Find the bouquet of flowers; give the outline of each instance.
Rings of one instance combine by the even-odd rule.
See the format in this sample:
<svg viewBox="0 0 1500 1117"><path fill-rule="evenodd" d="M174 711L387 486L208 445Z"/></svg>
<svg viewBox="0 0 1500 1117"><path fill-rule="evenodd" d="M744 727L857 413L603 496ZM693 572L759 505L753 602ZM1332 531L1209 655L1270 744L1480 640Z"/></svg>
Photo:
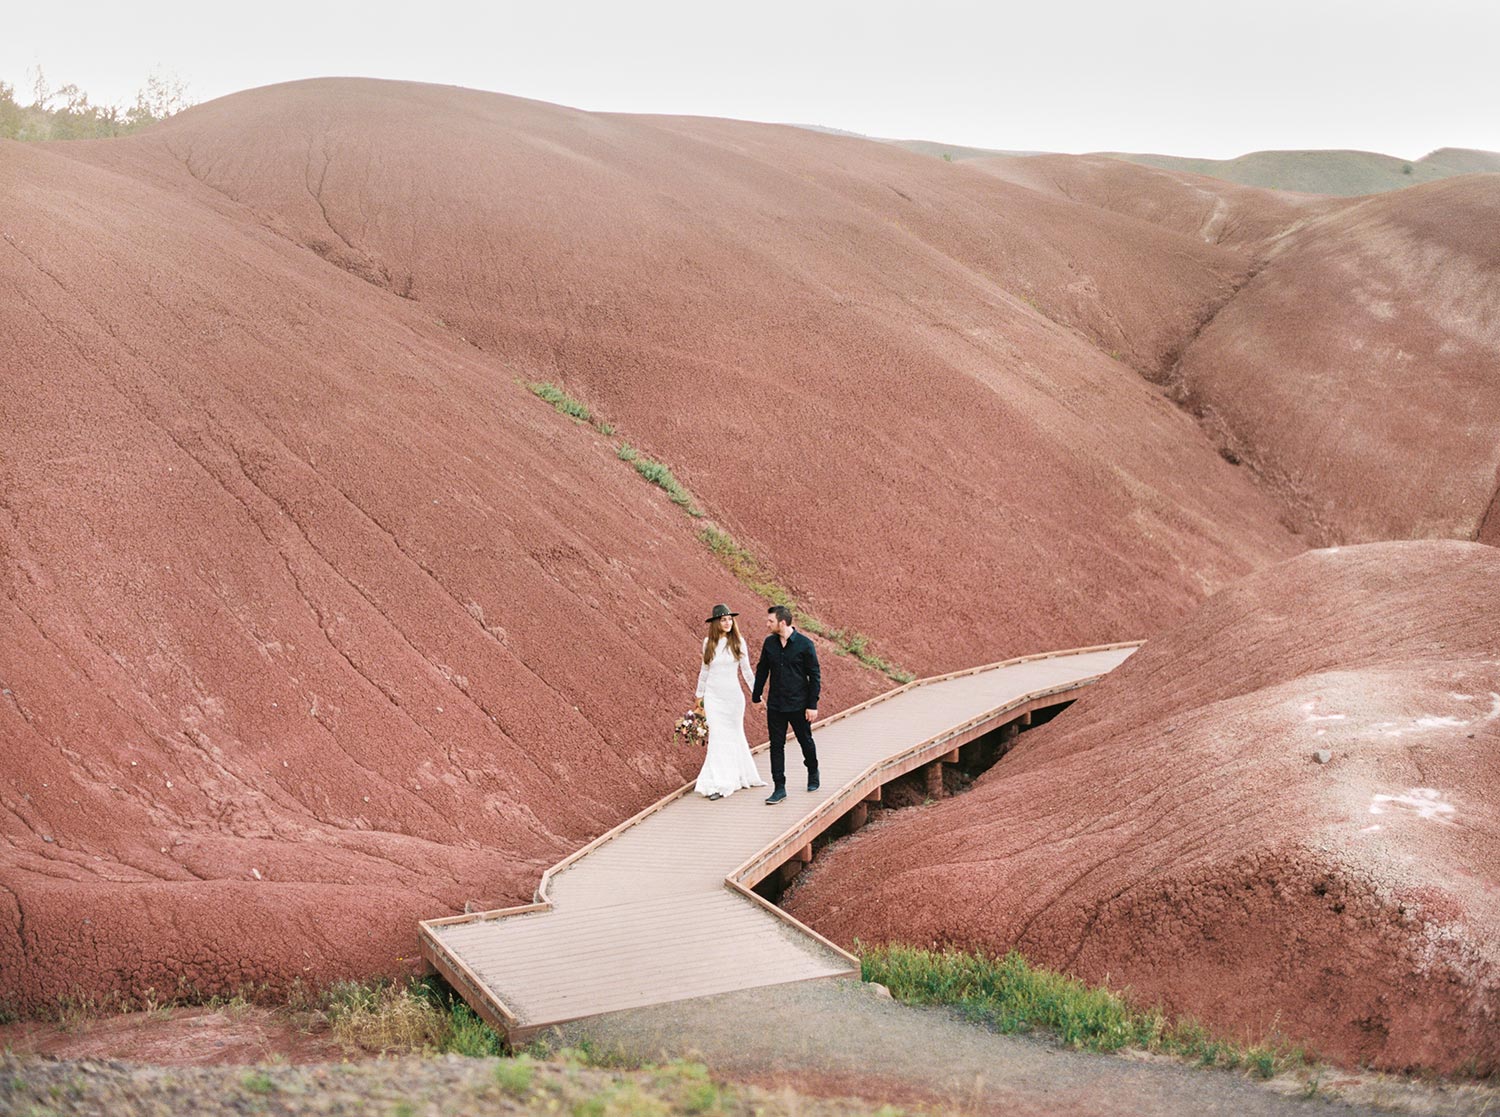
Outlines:
<svg viewBox="0 0 1500 1117"><path fill-rule="evenodd" d="M701 707L696 707L679 718L675 725L673 734L674 740L690 745L706 746L708 735L708 727L705 715Z"/></svg>

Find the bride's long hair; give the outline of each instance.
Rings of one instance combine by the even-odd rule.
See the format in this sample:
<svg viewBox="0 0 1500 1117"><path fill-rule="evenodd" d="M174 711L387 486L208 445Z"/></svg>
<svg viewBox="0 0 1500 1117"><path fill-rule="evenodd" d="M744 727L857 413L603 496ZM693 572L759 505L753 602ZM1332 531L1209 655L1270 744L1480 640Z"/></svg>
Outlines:
<svg viewBox="0 0 1500 1117"><path fill-rule="evenodd" d="M719 627L717 619L707 623L707 637L704 648L703 661L705 665L711 663L717 651L719 641L726 636ZM744 659L744 642L738 627L737 619L731 617L731 627L727 635L728 646L736 660Z"/></svg>

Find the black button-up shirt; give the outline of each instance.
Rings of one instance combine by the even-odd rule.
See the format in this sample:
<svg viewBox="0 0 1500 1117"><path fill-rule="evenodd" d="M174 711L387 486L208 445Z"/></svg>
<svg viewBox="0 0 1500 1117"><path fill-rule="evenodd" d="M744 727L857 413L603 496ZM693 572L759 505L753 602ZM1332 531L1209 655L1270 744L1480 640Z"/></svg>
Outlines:
<svg viewBox="0 0 1500 1117"><path fill-rule="evenodd" d="M752 701L760 702L768 678L770 683L769 708L779 712L797 712L817 708L821 686L820 671L816 651L812 641L794 628L783 647L780 636L772 634L764 641L757 666Z"/></svg>

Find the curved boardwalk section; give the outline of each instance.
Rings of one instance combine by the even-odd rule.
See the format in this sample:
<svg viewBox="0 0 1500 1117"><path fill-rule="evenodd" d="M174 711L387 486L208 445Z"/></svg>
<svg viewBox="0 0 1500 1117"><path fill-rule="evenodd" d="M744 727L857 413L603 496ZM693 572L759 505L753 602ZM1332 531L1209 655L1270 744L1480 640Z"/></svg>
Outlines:
<svg viewBox="0 0 1500 1117"><path fill-rule="evenodd" d="M935 777L943 762L959 762L961 749L1000 736L1000 748L1038 711L1064 703L1131 655L1133 643L1034 656L915 682L827 719L816 726L822 790L803 792L800 753L789 741L787 802L768 808L761 789L750 789L714 803L681 789L574 854L544 875L534 905L422 922L422 953L484 1017L515 1043L550 1025L613 1011L791 981L859 974L859 961L750 891L757 882L811 860L813 839L840 820L857 827L886 782L926 765ZM764 744L755 751L762 775L769 783L769 757Z"/></svg>

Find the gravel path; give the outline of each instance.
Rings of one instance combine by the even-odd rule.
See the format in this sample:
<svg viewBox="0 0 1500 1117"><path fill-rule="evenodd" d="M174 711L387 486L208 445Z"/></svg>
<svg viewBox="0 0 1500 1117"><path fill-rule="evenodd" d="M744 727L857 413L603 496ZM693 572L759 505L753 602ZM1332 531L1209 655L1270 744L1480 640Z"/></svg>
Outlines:
<svg viewBox="0 0 1500 1117"><path fill-rule="evenodd" d="M1004 1036L967 1022L949 1009L904 1006L855 981L797 983L595 1018L547 1035L553 1057L518 1068L514 1060L414 1056L383 1058L359 1054L294 1018L251 1007L229 1013L190 1009L95 1019L78 1026L16 1025L0 1030L0 1116L286 1114L476 1117L497 1113L650 1117L701 1112L723 1117L839 1117L882 1112L1027 1115L1166 1114L1298 1115L1417 1114L1429 1117L1500 1115L1500 1089L1473 1085L1404 1083L1381 1077L1333 1072L1308 1100L1305 1081L1290 1077L1264 1082L1228 1072L1200 1070L1154 1055L1105 1056L1075 1051L1044 1038ZM588 1064L559 1047L583 1048Z"/></svg>
<svg viewBox="0 0 1500 1117"><path fill-rule="evenodd" d="M1494 1089L1418 1087L1354 1075L1337 1076L1309 1100L1304 1082L1288 1078L1262 1082L1230 1072L1198 1069L1170 1059L1139 1055L1107 1056L1073 1050L1039 1037L1006 1036L967 1022L950 1009L907 1006L878 995L875 987L851 981L821 981L776 986L604 1016L566 1026L549 1041L575 1045L586 1041L593 1049L651 1061L685 1056L704 1061L718 1076L770 1085L790 1085L808 1092L850 1094L906 1106L937 1106L975 1113L1074 1115L1231 1115L1235 1117L1276 1117L1324 1112L1343 1115L1392 1113L1461 1114L1500 1113Z"/></svg>

